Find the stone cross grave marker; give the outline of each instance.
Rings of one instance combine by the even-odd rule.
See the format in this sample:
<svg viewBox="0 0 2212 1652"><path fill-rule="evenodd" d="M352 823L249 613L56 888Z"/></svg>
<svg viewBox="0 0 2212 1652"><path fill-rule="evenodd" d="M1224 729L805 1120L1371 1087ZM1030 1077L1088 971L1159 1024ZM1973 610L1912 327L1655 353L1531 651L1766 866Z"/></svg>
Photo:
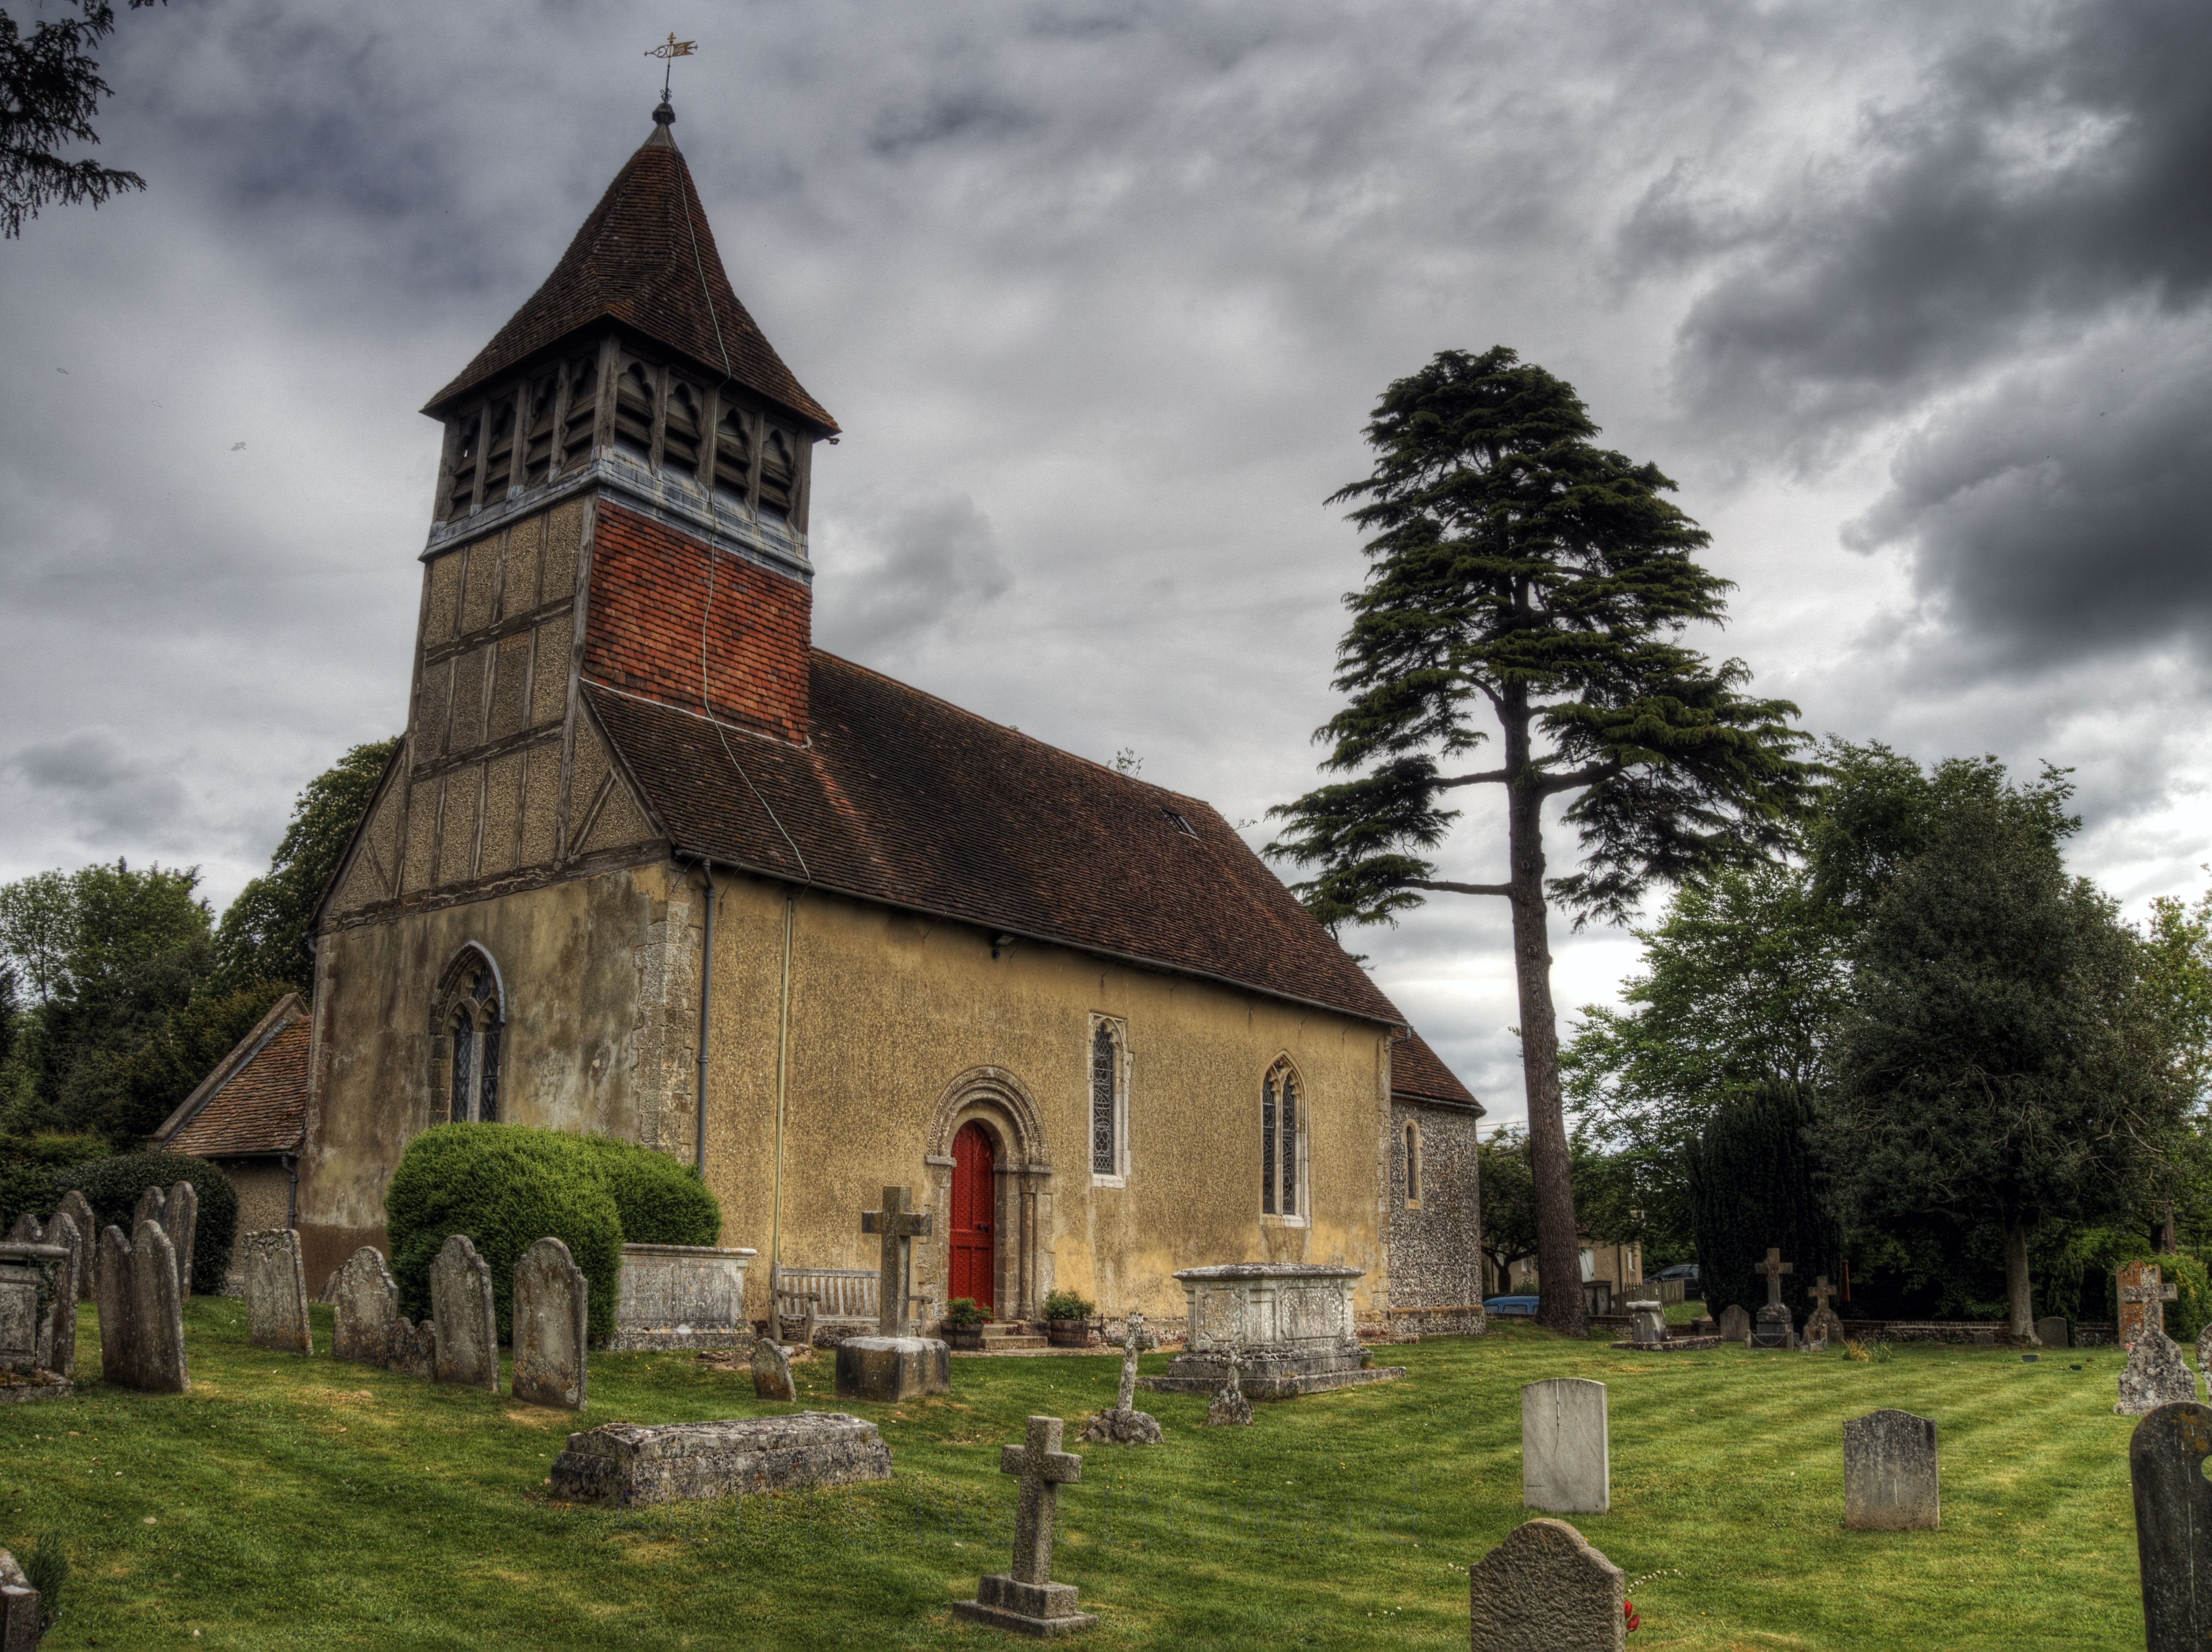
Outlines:
<svg viewBox="0 0 2212 1652"><path fill-rule="evenodd" d="M1116 1406L1112 1410L1096 1412L1086 1422L1083 1436L1087 1442L1155 1445L1163 1442L1163 1433L1156 1418L1133 1408L1139 1357L1146 1339L1143 1315L1133 1310L1127 1316L1124 1355Z"/></svg>
<svg viewBox="0 0 2212 1652"><path fill-rule="evenodd" d="M2146 1415L2162 1406L2197 1399L2196 1377L2184 1361L2179 1347L2160 1330L2145 1326L2129 1351L2128 1358L2118 1381L2118 1398L2113 1411L2119 1415Z"/></svg>
<svg viewBox="0 0 2212 1652"><path fill-rule="evenodd" d="M1058 1417L1030 1416L1024 1445L1002 1448L1001 1472L1020 1477L1011 1574L987 1575L981 1581L976 1600L955 1603L956 1615L1038 1636L1062 1635L1097 1621L1076 1609L1077 1588L1050 1581L1059 1487L1081 1479L1082 1458L1060 1449L1063 1424Z"/></svg>
<svg viewBox="0 0 2212 1652"><path fill-rule="evenodd" d="M2147 1415L2133 1431L2129 1456L2137 1531L2139 1567L2148 1652L2180 1652L2180 1649L2202 1649L2212 1641L2212 1484L2206 1479L2207 1457L2212 1455L2212 1407L2191 1401L2166 1405Z"/></svg>
<svg viewBox="0 0 2212 1652"><path fill-rule="evenodd" d="M1623 1572L1565 1521L1540 1517L1523 1523L1470 1570L1471 1652L1621 1652L1626 1645L1626 1582Z"/></svg>
<svg viewBox="0 0 2212 1652"><path fill-rule="evenodd" d="M2178 1298L2178 1287L2163 1281L2161 1266L2155 1262L2135 1261L2123 1264L2118 1272L2119 1309L2118 1339L2124 1346L2133 1343L2148 1329L2155 1329L2163 1333L2163 1303Z"/></svg>
<svg viewBox="0 0 2212 1652"><path fill-rule="evenodd" d="M1757 1311L1751 1346L1767 1348L1790 1348L1796 1345L1792 1312L1781 1298L1782 1277L1794 1273L1794 1265L1782 1260L1778 1248L1770 1247L1765 1260L1754 1266L1754 1270L1766 1277L1767 1301Z"/></svg>
<svg viewBox="0 0 2212 1652"><path fill-rule="evenodd" d="M1936 1528L1941 1525L1936 1423L1893 1408L1884 1409L1844 1424L1846 1528L1893 1530Z"/></svg>
<svg viewBox="0 0 2212 1652"><path fill-rule="evenodd" d="M1825 1273L1820 1273L1813 1285L1808 1288L1808 1295L1816 1299L1817 1307L1807 1321L1803 1335L1808 1342L1824 1345L1830 1341L1842 1341L1847 1334L1847 1328L1842 1318L1832 1309L1830 1299L1839 1292Z"/></svg>
<svg viewBox="0 0 2212 1652"><path fill-rule="evenodd" d="M490 1268L466 1235L447 1236L431 1266L433 1320L435 1328L434 1370L437 1381L499 1392L498 1335Z"/></svg>
<svg viewBox="0 0 2212 1652"><path fill-rule="evenodd" d="M882 1193L882 1210L862 1212L862 1232L880 1236L878 1335L900 1338L910 1334L908 1313L912 1282L911 1241L931 1235L931 1213L910 1209L910 1190L904 1187L885 1187Z"/></svg>
<svg viewBox="0 0 2212 1652"><path fill-rule="evenodd" d="M1246 1425L1253 1421L1251 1402L1242 1392L1240 1385L1240 1366L1232 1350L1226 1357L1226 1380L1209 1404L1206 1419L1208 1425Z"/></svg>
<svg viewBox="0 0 2212 1652"><path fill-rule="evenodd" d="M69 1215L77 1228L82 1249L77 1272L77 1297L79 1301L91 1300L93 1291L91 1260L99 1230L90 1206L81 1191L72 1188L64 1195L58 1207L58 1213Z"/></svg>
<svg viewBox="0 0 2212 1652"><path fill-rule="evenodd" d="M1143 1315L1139 1312L1131 1312L1126 1321L1124 1358L1120 1380L1116 1409L1125 1412L1133 1408L1139 1359L1145 1336Z"/></svg>
<svg viewBox="0 0 2212 1652"><path fill-rule="evenodd" d="M536 1241L516 1263L513 1281L512 1320L514 1338L511 1392L514 1399L541 1406L580 1411L586 1408L587 1383L588 1281L562 1240L548 1236Z"/></svg>
<svg viewBox="0 0 2212 1652"><path fill-rule="evenodd" d="M245 1290L249 1315L250 1340L258 1346L304 1355L313 1354L313 1342L299 1235L292 1229L276 1229L252 1231L245 1236Z"/></svg>
<svg viewBox="0 0 2212 1652"><path fill-rule="evenodd" d="M1604 1383L1583 1378L1552 1378L1522 1387L1522 1406L1524 1506L1556 1513L1606 1513L1609 1507L1609 1442L1607 1389Z"/></svg>

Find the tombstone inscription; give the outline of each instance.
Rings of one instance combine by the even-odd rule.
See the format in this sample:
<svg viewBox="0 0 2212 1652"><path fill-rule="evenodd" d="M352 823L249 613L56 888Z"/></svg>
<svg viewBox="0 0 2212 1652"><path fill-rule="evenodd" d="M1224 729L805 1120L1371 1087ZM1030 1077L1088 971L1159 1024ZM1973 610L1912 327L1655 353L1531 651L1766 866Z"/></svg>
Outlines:
<svg viewBox="0 0 2212 1652"><path fill-rule="evenodd" d="M1606 1513L1609 1507L1609 1441L1607 1388L1604 1383L1583 1378L1553 1378L1526 1385L1522 1391L1522 1412L1524 1506L1555 1513Z"/></svg>
<svg viewBox="0 0 2212 1652"><path fill-rule="evenodd" d="M1626 1582L1623 1572L1565 1521L1541 1517L1522 1524L1469 1571L1471 1652L1621 1652L1626 1645Z"/></svg>
<svg viewBox="0 0 2212 1652"><path fill-rule="evenodd" d="M1940 1527L1940 1490L1936 1424L1932 1420L1895 1409L1883 1409L1844 1424L1844 1445L1846 1504L1844 1525L1852 1529L1896 1530L1933 1528Z"/></svg>
<svg viewBox="0 0 2212 1652"><path fill-rule="evenodd" d="M435 1377L436 1330L434 1321L412 1322L398 1315L397 1287L380 1252L363 1246L335 1273L330 1288L333 1303L333 1357L372 1364L428 1380Z"/></svg>
<svg viewBox="0 0 2212 1652"><path fill-rule="evenodd" d="M2051 1315L2038 1320L2034 1327L2039 1343L2046 1347L2063 1349L2070 1345L2069 1322L2063 1315Z"/></svg>
<svg viewBox="0 0 2212 1652"><path fill-rule="evenodd" d="M548 1236L535 1242L517 1262L514 1275L512 1308L514 1343L511 1393L517 1400L579 1412L586 1408L587 1385L588 1281L562 1240Z"/></svg>
<svg viewBox="0 0 2212 1652"><path fill-rule="evenodd" d="M2207 1458L2212 1455L2212 1408L2192 1400L2162 1406L2144 1417L2131 1436L2129 1457L2137 1532L2139 1568L2148 1652L2180 1652L2212 1643L2212 1484L2206 1479Z"/></svg>
<svg viewBox="0 0 2212 1652"><path fill-rule="evenodd" d="M1717 1333L1723 1341L1741 1345L1748 1344L1752 1328L1750 1316L1742 1307L1732 1304L1723 1310L1718 1322Z"/></svg>
<svg viewBox="0 0 2212 1652"><path fill-rule="evenodd" d="M103 1380L145 1392L184 1394L190 1387L181 1322L181 1300L174 1249L158 1222L143 1218L127 1242L119 1228L109 1226L100 1239L95 1298L100 1330Z"/></svg>
<svg viewBox="0 0 2212 1652"><path fill-rule="evenodd" d="M1096 1617L1078 1611L1076 1587L1050 1581L1059 1487L1081 1479L1082 1458L1060 1449L1063 1424L1059 1418L1033 1416L1028 1418L1024 1443L1002 1449L1001 1472L1020 1477L1011 1574L984 1575L975 1600L953 1604L955 1615L1036 1636L1060 1636L1096 1623Z"/></svg>

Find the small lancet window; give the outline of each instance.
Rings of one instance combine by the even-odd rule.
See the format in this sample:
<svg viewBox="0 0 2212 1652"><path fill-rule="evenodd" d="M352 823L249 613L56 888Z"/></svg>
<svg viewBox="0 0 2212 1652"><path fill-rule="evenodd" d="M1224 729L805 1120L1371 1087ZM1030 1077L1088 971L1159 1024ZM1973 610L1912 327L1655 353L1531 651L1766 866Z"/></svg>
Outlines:
<svg viewBox="0 0 2212 1652"><path fill-rule="evenodd" d="M526 487L534 487L548 480L553 467L556 380L549 376L531 386L528 392L529 420L526 434L524 481Z"/></svg>
<svg viewBox="0 0 2212 1652"><path fill-rule="evenodd" d="M496 975L484 955L471 947L448 971L442 1022L450 1042L449 1122L496 1122L500 1117L503 1016Z"/></svg>
<svg viewBox="0 0 2212 1652"><path fill-rule="evenodd" d="M1418 1126L1410 1121L1405 1126L1404 1135L1406 1201L1411 1206L1420 1203L1422 1175L1420 1136Z"/></svg>
<svg viewBox="0 0 2212 1652"><path fill-rule="evenodd" d="M481 431L481 409L472 410L456 422L458 427L451 483L448 492L447 514L447 518L467 514L473 508L477 477L479 465Z"/></svg>
<svg viewBox="0 0 2212 1652"><path fill-rule="evenodd" d="M568 367L567 403L561 431L561 469L588 458L592 446L596 416L599 380L596 359L587 357L571 362Z"/></svg>
<svg viewBox="0 0 2212 1652"><path fill-rule="evenodd" d="M672 474L695 478L699 471L703 421L701 410L703 397L693 388L679 381L672 383L667 398L663 440L663 469Z"/></svg>
<svg viewBox="0 0 2212 1652"><path fill-rule="evenodd" d="M782 432L770 430L763 446L759 507L763 512L786 519L791 513L796 468L789 440Z"/></svg>
<svg viewBox="0 0 2212 1652"><path fill-rule="evenodd" d="M623 369L616 386L614 444L617 448L643 464L650 464L657 396L653 370L642 361L632 361Z"/></svg>
<svg viewBox="0 0 2212 1652"><path fill-rule="evenodd" d="M1299 1214L1304 1162L1300 1129L1299 1085L1297 1074L1286 1060L1277 1064L1263 1079L1261 1115L1262 1134L1262 1212L1288 1217Z"/></svg>
<svg viewBox="0 0 2212 1652"><path fill-rule="evenodd" d="M511 393L495 404L491 411L490 432L486 452L482 501L487 507L504 501L512 474L515 440L515 399Z"/></svg>
<svg viewBox="0 0 2212 1652"><path fill-rule="evenodd" d="M752 446L743 411L736 405L725 403L715 431L714 468L714 491L718 500L743 508L747 503L750 492Z"/></svg>
<svg viewBox="0 0 2212 1652"><path fill-rule="evenodd" d="M1119 1048L1112 1023L1102 1018L1095 1022L1091 1060L1091 1170L1095 1175L1114 1175L1120 1173L1121 1094Z"/></svg>

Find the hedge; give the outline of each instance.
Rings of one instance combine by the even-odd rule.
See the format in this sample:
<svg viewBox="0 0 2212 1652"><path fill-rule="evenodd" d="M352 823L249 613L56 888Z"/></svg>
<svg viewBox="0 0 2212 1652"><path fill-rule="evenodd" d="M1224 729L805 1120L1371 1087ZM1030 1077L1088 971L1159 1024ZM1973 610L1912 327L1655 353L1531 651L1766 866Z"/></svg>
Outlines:
<svg viewBox="0 0 2212 1652"><path fill-rule="evenodd" d="M167 1187L182 1180L194 1187L198 1202L193 1268L194 1288L202 1295L219 1291L227 1276L236 1233L238 1204L234 1188L222 1169L203 1158L170 1153L147 1152L98 1159L46 1172L50 1189L39 1214L50 1215L64 1194L72 1187L81 1191L92 1209L97 1229L115 1225L129 1234L138 1199L149 1187Z"/></svg>
<svg viewBox="0 0 2212 1652"><path fill-rule="evenodd" d="M612 1334L617 1303L621 1247L626 1237L638 1242L712 1244L719 1235L720 1212L712 1195L690 1171L653 1150L607 1138L512 1125L463 1123L434 1127L411 1141L386 1188L386 1205L392 1270L404 1315L419 1320L430 1313L430 1266L448 1236L465 1233L490 1266L501 1339L511 1339L513 1272L521 1254L541 1236L562 1238L589 1283L589 1335L602 1345Z"/></svg>

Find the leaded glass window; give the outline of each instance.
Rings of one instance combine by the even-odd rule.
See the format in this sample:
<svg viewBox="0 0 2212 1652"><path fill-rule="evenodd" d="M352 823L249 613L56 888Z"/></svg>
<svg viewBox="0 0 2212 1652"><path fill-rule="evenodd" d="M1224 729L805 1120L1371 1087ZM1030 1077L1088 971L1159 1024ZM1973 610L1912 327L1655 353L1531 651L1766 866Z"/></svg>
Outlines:
<svg viewBox="0 0 2212 1652"><path fill-rule="evenodd" d="M1271 1072L1263 1082L1261 1117L1262 1129L1262 1213L1277 1213L1277 1074Z"/></svg>
<svg viewBox="0 0 2212 1652"><path fill-rule="evenodd" d="M1116 1046L1110 1024L1102 1019L1095 1024L1091 1060L1091 1168L1094 1174L1110 1175L1117 1172L1117 1076Z"/></svg>
<svg viewBox="0 0 2212 1652"><path fill-rule="evenodd" d="M1300 1213L1303 1157L1300 1149L1300 1096L1297 1076L1285 1060L1269 1072L1263 1081L1261 1114L1262 1139L1262 1213L1293 1218Z"/></svg>
<svg viewBox="0 0 2212 1652"><path fill-rule="evenodd" d="M447 969L440 1000L445 1006L441 1021L449 1039L450 1055L448 1119L453 1122L498 1121L501 1076L504 1015L497 977L487 957L471 945Z"/></svg>

